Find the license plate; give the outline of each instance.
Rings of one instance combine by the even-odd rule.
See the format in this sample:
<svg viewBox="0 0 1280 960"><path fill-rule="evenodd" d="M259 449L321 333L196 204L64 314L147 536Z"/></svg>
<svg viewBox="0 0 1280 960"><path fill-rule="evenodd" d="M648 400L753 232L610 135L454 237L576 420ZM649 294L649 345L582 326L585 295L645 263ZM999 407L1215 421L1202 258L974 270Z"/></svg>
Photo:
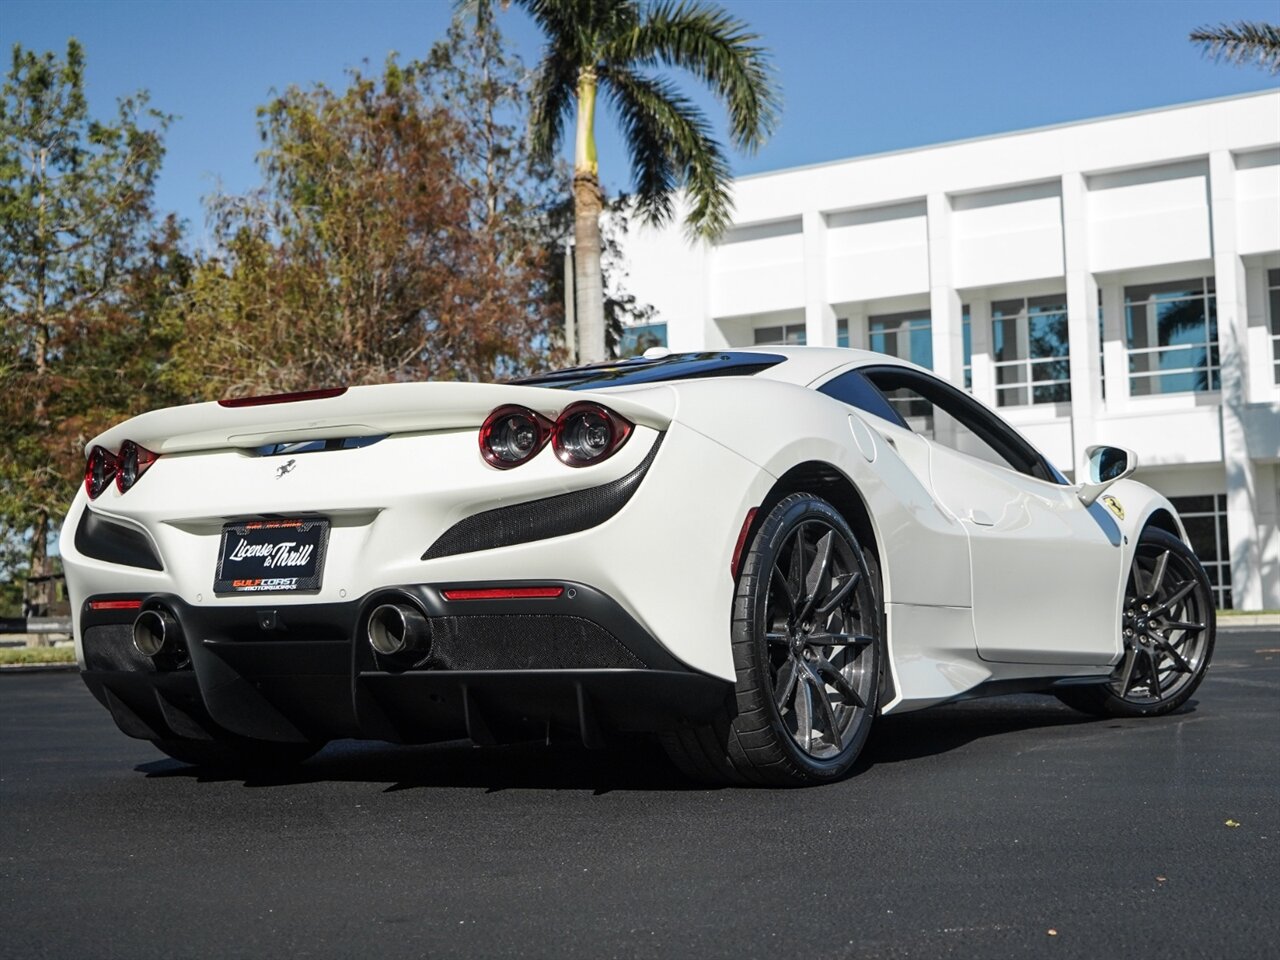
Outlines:
<svg viewBox="0 0 1280 960"><path fill-rule="evenodd" d="M330 524L325 518L265 520L226 524L223 528L213 589L215 593L279 593L316 590L320 588Z"/></svg>

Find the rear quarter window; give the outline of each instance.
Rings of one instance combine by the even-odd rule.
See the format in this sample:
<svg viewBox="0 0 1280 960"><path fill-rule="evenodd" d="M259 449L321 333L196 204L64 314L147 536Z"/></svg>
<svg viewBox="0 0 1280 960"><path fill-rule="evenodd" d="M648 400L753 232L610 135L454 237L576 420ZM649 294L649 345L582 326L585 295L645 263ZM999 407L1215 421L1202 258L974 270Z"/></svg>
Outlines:
<svg viewBox="0 0 1280 960"><path fill-rule="evenodd" d="M839 401L907 429L907 424L879 390L875 387L857 370L853 370L836 377L818 387L818 391Z"/></svg>

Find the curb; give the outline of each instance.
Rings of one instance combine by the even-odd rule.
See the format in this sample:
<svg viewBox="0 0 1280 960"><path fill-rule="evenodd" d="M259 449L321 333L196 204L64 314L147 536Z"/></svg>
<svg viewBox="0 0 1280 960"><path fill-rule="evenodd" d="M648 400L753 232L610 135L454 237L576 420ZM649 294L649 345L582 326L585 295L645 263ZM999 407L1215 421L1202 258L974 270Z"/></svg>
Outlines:
<svg viewBox="0 0 1280 960"><path fill-rule="evenodd" d="M0 665L0 675L5 674L55 672L66 672L78 670L78 664L74 662L68 663L24 664Z"/></svg>
<svg viewBox="0 0 1280 960"><path fill-rule="evenodd" d="M1269 627L1280 627L1280 615L1267 614L1253 616L1247 615L1217 618L1217 630L1245 629L1250 630Z"/></svg>

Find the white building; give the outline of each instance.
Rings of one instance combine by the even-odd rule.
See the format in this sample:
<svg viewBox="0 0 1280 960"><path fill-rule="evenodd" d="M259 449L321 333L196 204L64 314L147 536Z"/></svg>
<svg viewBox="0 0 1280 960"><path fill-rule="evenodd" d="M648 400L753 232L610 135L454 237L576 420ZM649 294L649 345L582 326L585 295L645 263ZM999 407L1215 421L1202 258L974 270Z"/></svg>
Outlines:
<svg viewBox="0 0 1280 960"><path fill-rule="evenodd" d="M641 330L678 351L782 342L867 347L912 359L964 385L1021 430L1069 475L1093 442L1135 448L1143 464L1139 477L1173 499L1218 590L1221 607L1280 609L1280 94L1278 90L744 177L735 183L735 225L719 244L689 246L678 223L661 230L633 227L626 244L629 291L656 308L655 323Z"/></svg>

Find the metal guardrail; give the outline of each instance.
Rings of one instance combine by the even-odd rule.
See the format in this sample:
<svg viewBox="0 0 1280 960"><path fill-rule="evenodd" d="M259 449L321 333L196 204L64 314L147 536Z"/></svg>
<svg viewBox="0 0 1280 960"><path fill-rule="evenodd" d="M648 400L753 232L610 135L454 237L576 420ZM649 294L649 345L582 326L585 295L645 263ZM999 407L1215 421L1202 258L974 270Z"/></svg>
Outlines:
<svg viewBox="0 0 1280 960"><path fill-rule="evenodd" d="M0 634L71 634L71 618L0 618Z"/></svg>

